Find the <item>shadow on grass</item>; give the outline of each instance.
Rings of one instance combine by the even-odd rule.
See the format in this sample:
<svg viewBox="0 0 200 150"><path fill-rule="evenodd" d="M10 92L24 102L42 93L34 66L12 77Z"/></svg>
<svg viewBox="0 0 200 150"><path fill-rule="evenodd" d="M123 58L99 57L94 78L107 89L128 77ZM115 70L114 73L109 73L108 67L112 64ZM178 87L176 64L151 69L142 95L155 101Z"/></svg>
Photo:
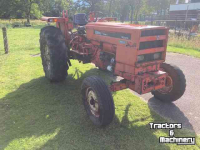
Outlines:
<svg viewBox="0 0 200 150"><path fill-rule="evenodd" d="M188 129L194 132L195 132L193 127L189 120L188 119L180 109L173 103L164 103L157 99L153 97L150 99L149 99L148 103L149 107L153 109L156 112L162 116L163 116L170 119L175 122L178 123L182 123L182 125L183 127Z"/></svg>
<svg viewBox="0 0 200 150"><path fill-rule="evenodd" d="M158 139L154 134L155 131L149 129L149 125L133 125L133 122L130 122L128 116L130 105L127 105L123 119L120 122L116 115L113 123L106 128L102 129L96 128L87 117L82 103L80 91L80 86L84 78L90 75L96 75L97 69L93 69L83 74L79 79L74 79L72 74L68 78L64 83L53 84L49 83L44 77L39 78L22 85L15 91L5 96L0 103L0 115L1 113L0 122L1 120L0 129L0 149L18 149L16 150L25 149L62 149L88 149L86 150L110 149L170 149L165 145L161 145L158 143ZM142 120L134 120L135 123ZM106 79L107 79L107 76L102 76ZM149 118L143 118L144 121Z"/></svg>
<svg viewBox="0 0 200 150"><path fill-rule="evenodd" d="M182 129L175 129L175 137L195 137L196 139L196 146L198 146L194 149L199 149L200 147L199 142L199 136L195 131L192 124L191 124L189 120L179 108L173 103L164 103L157 99L153 97L149 99L148 104L149 108L153 110L153 111L150 112L152 113L151 115L155 114L155 112L161 116L167 119L168 120L167 123L181 123L182 125ZM195 148L189 147L185 147L185 149L193 149ZM169 137L168 135L167 137Z"/></svg>

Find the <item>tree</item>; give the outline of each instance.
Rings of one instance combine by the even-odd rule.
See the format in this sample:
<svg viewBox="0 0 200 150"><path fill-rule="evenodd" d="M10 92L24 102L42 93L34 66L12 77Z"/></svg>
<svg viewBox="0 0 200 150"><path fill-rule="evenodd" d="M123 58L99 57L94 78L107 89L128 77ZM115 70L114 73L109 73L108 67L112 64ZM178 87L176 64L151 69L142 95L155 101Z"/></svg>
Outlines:
<svg viewBox="0 0 200 150"><path fill-rule="evenodd" d="M106 5L107 5L110 0L78 0L75 2L75 6L77 7L78 12L82 11L87 13L95 11L100 11L104 12L106 10L104 9ZM107 13L107 10L106 11Z"/></svg>
<svg viewBox="0 0 200 150"><path fill-rule="evenodd" d="M68 10L70 5L72 2L72 0L55 0L54 3L55 1L54 5L54 9L57 14L58 17L62 12L64 10Z"/></svg>
<svg viewBox="0 0 200 150"><path fill-rule="evenodd" d="M143 4L143 0L128 0L128 2L131 8L131 24L133 21L133 16L137 22L138 19L138 16L140 12L141 8L142 8L144 3Z"/></svg>
<svg viewBox="0 0 200 150"><path fill-rule="evenodd" d="M88 6L90 11L95 11L97 6L101 1L102 3L102 0L83 0L81 1L83 5Z"/></svg>
<svg viewBox="0 0 200 150"><path fill-rule="evenodd" d="M35 8L39 8L36 6L40 4L40 0L20 0L18 3L17 7L21 9L19 10L24 14L26 19L27 19L27 23L30 24L31 12L32 12L33 4L35 4Z"/></svg>
<svg viewBox="0 0 200 150"><path fill-rule="evenodd" d="M2 18L9 19L13 17L14 18L17 13L18 9L16 8L17 2L16 0L3 0L5 1L0 1L0 17Z"/></svg>
<svg viewBox="0 0 200 150"><path fill-rule="evenodd" d="M0 1L0 17L5 18L25 18L27 19L27 23L30 24L30 19L33 18L40 18L42 14L49 16L60 16L62 11L65 10L69 9L69 6L73 4L73 1L71 0L3 0L5 1Z"/></svg>
<svg viewBox="0 0 200 150"><path fill-rule="evenodd" d="M109 9L108 13L109 17L111 17L111 13L114 0L110 0L109 3Z"/></svg>
<svg viewBox="0 0 200 150"><path fill-rule="evenodd" d="M80 13L88 13L92 11L100 11L104 13L104 17L109 16L120 18L123 23L129 17L132 23L135 19L137 22L139 14L145 14L150 15L153 13L157 12L158 15L161 12L167 12L171 4L175 4L177 0L75 0L77 1L69 0L0 0L0 18L26 18L28 23L30 23L30 18L40 18L42 14L46 16L60 16L63 10L71 10L69 11L71 14ZM184 0L179 0L180 3L184 2Z"/></svg>
<svg viewBox="0 0 200 150"><path fill-rule="evenodd" d="M130 7L127 0L123 1L124 0L119 0L118 3L117 10L119 11L120 15L120 21L123 22L126 20L129 15Z"/></svg>

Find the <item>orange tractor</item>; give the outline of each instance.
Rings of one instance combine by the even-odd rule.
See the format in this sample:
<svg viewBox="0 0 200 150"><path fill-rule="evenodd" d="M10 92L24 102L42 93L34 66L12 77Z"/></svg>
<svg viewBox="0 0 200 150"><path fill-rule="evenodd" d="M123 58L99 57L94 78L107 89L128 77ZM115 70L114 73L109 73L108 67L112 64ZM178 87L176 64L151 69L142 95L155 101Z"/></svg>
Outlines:
<svg viewBox="0 0 200 150"><path fill-rule="evenodd" d="M57 27L51 26L44 27L41 31L40 36L40 45L43 68L44 68L45 75L51 82L59 82L65 80L68 74L69 65L71 67L70 59L75 59L85 64L88 63L92 63L102 70L106 70L113 73L113 75L122 77L122 81L113 82L108 87L100 77L94 76L86 78L83 82L81 88L82 97L86 111L89 117L94 124L100 127L105 126L111 123L115 114L115 108L111 92L114 92L128 88L140 94L143 94L151 92L154 96L156 98L164 102L172 102L177 100L184 94L186 86L186 82L184 74L178 67L165 63L168 35L169 29L165 27L146 26L138 25L133 25L111 22L115 20L115 18L103 18L95 17L95 13L90 13L89 17L84 14L78 14L74 15L73 19L69 17L67 12L63 11L63 17L58 18L54 17L43 17L42 20L49 22L56 22ZM74 26L78 29L73 33Z"/></svg>

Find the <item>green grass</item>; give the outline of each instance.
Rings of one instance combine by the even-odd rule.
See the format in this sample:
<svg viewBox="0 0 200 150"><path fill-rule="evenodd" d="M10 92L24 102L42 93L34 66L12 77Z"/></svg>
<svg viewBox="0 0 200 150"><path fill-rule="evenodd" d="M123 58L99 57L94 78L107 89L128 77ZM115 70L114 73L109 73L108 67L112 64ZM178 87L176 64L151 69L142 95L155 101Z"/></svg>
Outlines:
<svg viewBox="0 0 200 150"><path fill-rule="evenodd" d="M168 45L170 46L186 49L191 49L200 51L200 37L198 36L191 36L189 39L189 37L185 35L181 35L179 36L173 33L170 33L169 36Z"/></svg>
<svg viewBox="0 0 200 150"><path fill-rule="evenodd" d="M178 146L174 144L159 144L158 140L160 136L168 136L168 130L150 130L149 122L161 122L165 123L167 120L162 118L149 108L147 104L139 98L135 96L128 90L124 90L113 94L116 110L116 115L114 121L109 127L102 129L96 128L87 117L81 101L80 88L81 83L87 76L96 75L101 76L108 84L112 79L105 73L100 71L90 64L85 65L77 63L79 61L72 61L73 66L69 70L69 75L66 81L62 83L54 84L49 83L44 77L41 61L40 57L32 57L39 53L39 35L40 29L36 27L31 28L25 28L9 29L8 33L10 49L10 53L5 56L3 49L2 33L0 31L0 120L0 150L25 150L29 149L60 150L72 149L101 150L110 150L125 149L134 150L175 149L200 149L200 138L197 139L197 145L193 146ZM198 136L193 133L183 130L176 130L176 136ZM79 71L79 77L76 75L73 77L77 68Z"/></svg>
<svg viewBox="0 0 200 150"><path fill-rule="evenodd" d="M25 19L10 19L12 20L4 19L0 19L0 28L4 27L11 28L15 25L19 25L20 27L24 27L26 23L27 20ZM39 27L43 26L47 23L40 20L31 20L30 24L34 27L34 26L38 28Z"/></svg>
<svg viewBox="0 0 200 150"><path fill-rule="evenodd" d="M176 53L183 54L196 57L199 58L200 58L200 51L198 50L187 48L181 48L173 46L168 46L167 49L168 52L172 52Z"/></svg>

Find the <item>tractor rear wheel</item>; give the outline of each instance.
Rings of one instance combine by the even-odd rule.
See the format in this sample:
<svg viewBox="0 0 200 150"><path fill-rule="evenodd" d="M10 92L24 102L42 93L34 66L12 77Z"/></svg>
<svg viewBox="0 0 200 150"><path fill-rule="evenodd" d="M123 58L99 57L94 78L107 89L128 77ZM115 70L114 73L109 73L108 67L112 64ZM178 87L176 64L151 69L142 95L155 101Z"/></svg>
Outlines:
<svg viewBox="0 0 200 150"><path fill-rule="evenodd" d="M59 82L65 80L68 74L67 71L69 67L67 62L68 60L68 58L67 53L68 49L65 43L65 39L62 33L58 28L52 26L48 26L41 29L40 38L40 47L42 62L45 75L50 81L55 82Z"/></svg>
<svg viewBox="0 0 200 150"><path fill-rule="evenodd" d="M151 93L155 96L154 97L164 102L173 102L177 100L184 94L186 87L186 81L185 76L179 67L165 63L164 63L160 65L161 69L161 70L166 72L168 75L166 81L166 87L165 87L162 89L155 91L154 91Z"/></svg>
<svg viewBox="0 0 200 150"><path fill-rule="evenodd" d="M84 79L81 90L82 94L82 98L85 109L90 119L96 126L100 127L104 127L110 124L112 121L114 117L115 113L114 103L113 100L112 95L108 87L104 81L101 78L94 76Z"/></svg>

